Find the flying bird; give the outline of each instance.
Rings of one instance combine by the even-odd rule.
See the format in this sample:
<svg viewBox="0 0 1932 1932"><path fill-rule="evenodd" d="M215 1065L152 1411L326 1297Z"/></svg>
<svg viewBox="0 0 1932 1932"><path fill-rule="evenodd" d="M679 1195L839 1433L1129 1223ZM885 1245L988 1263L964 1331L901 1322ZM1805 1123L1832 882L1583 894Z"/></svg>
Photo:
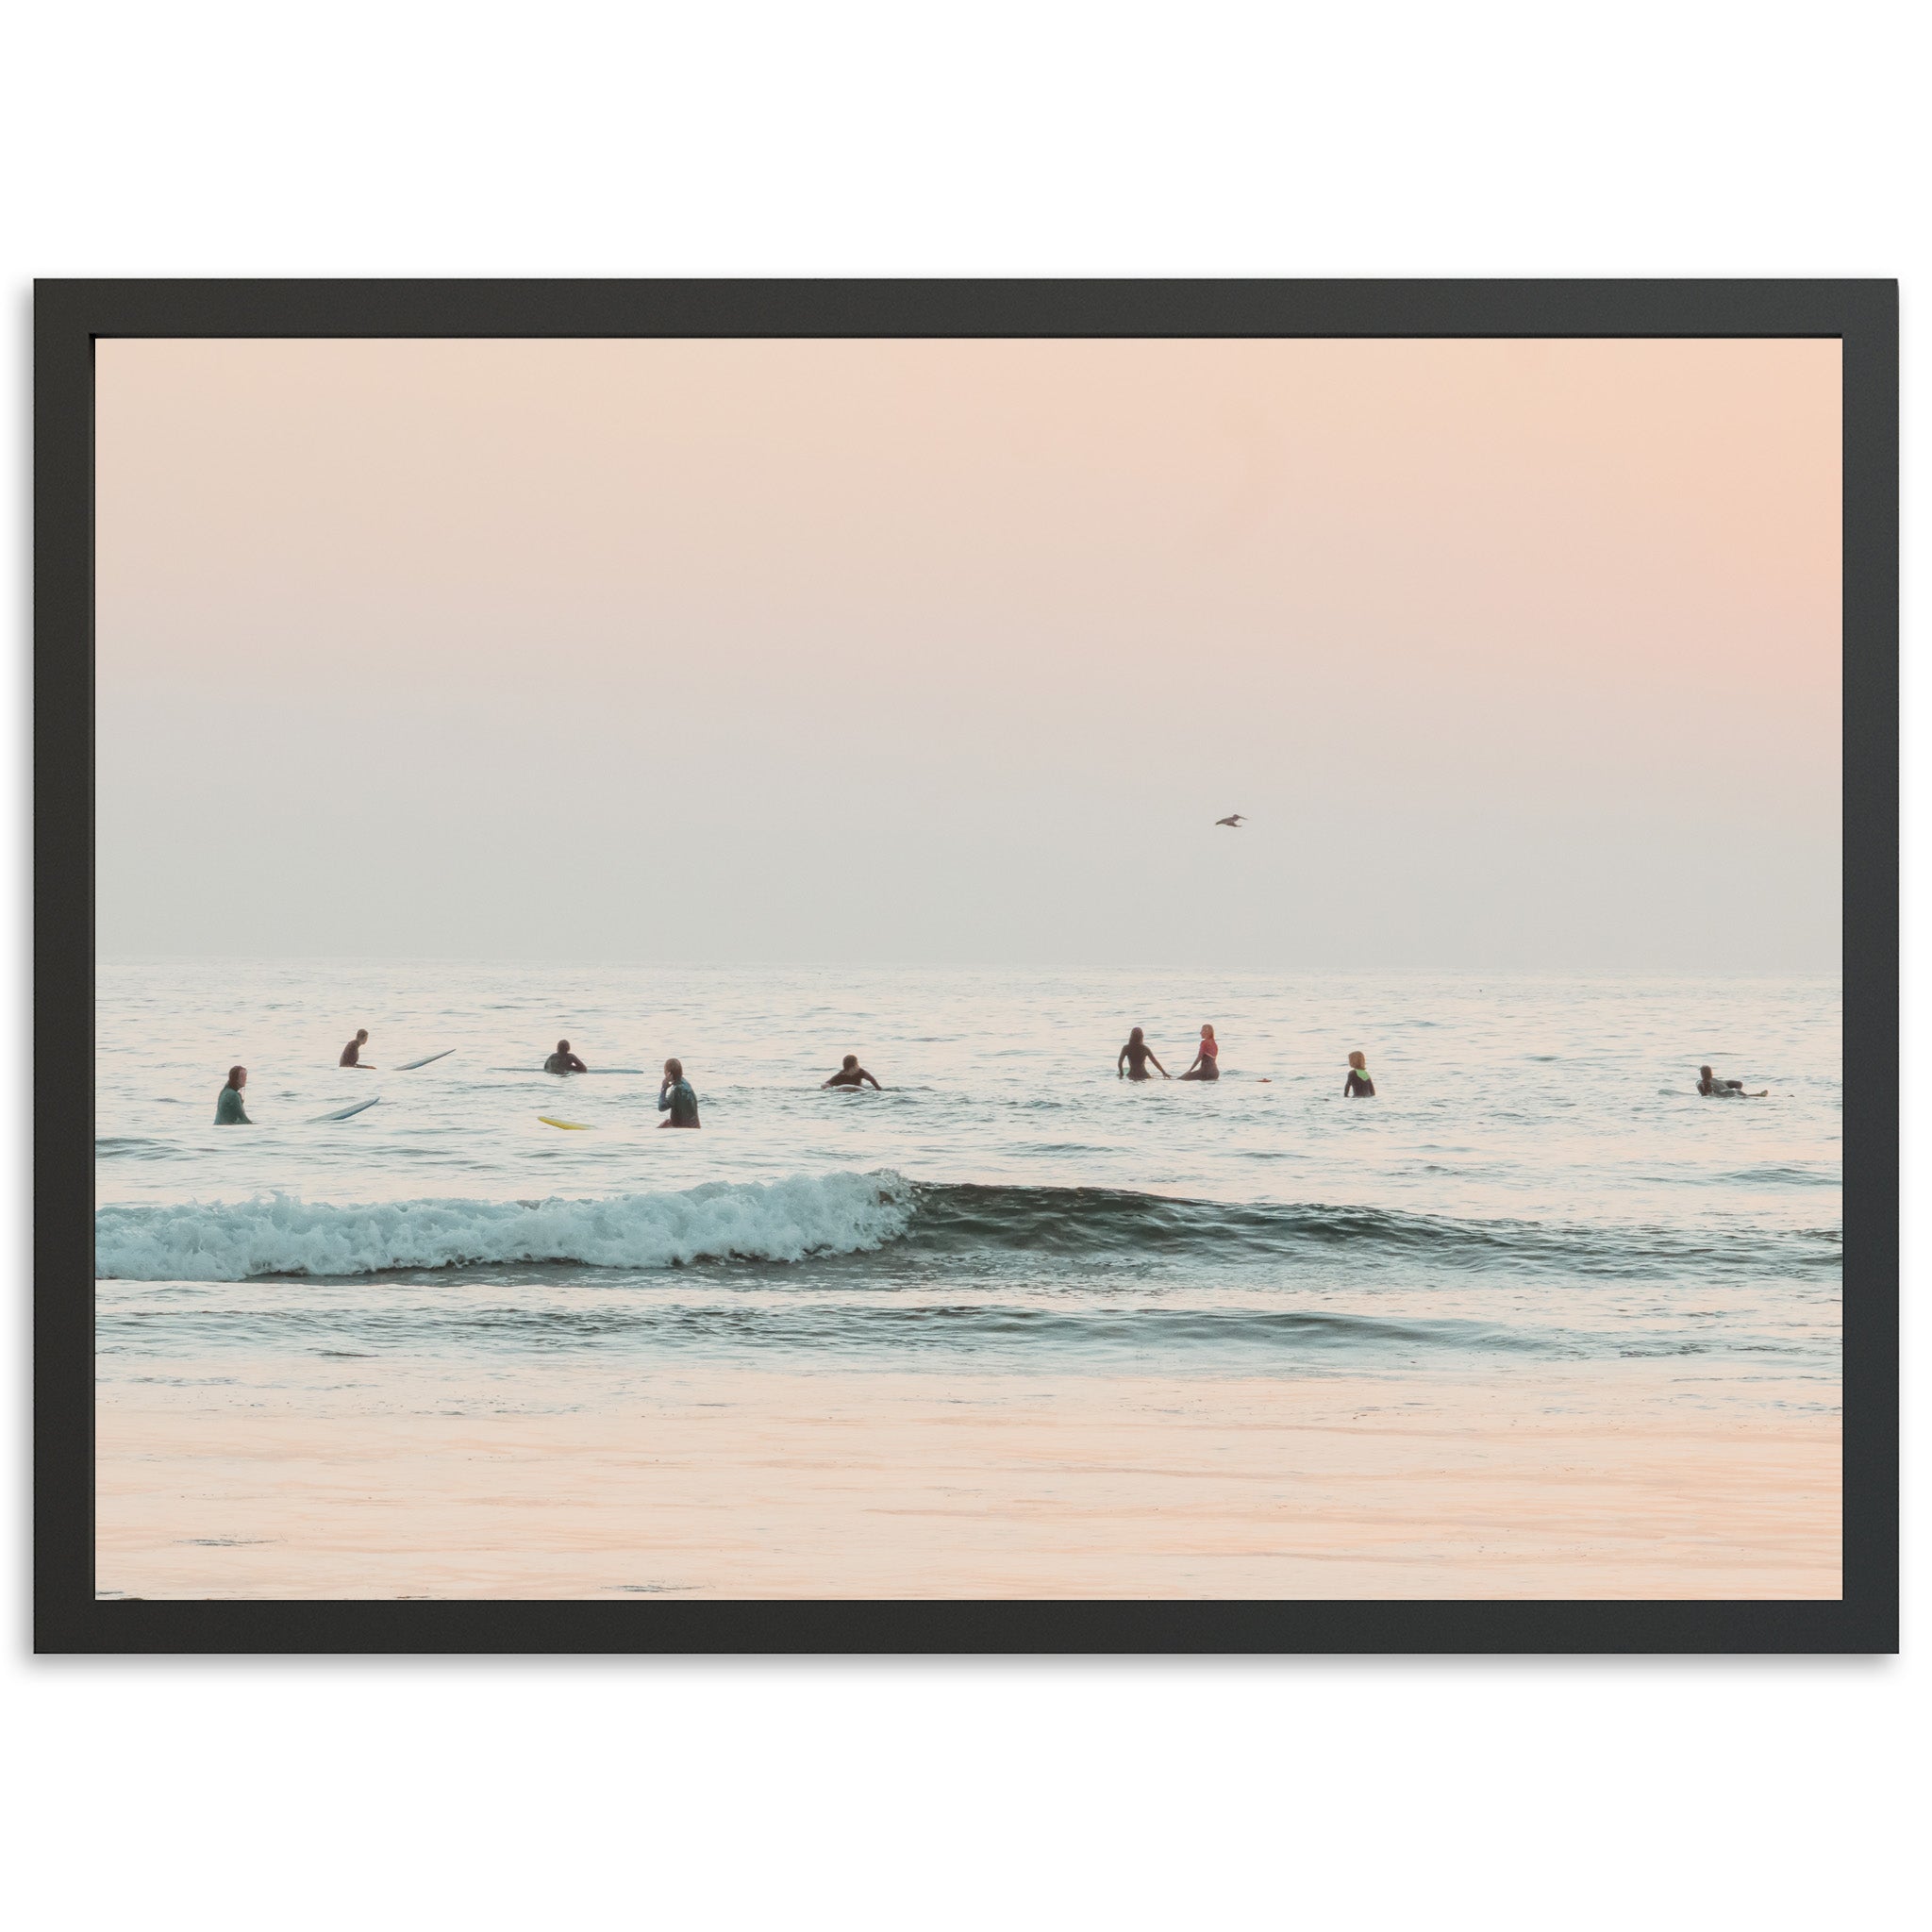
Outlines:
<svg viewBox="0 0 1932 1932"><path fill-rule="evenodd" d="M1236 813L1220 819L1215 822L1217 825L1224 825L1238 829L1243 822L1244 815Z"/></svg>

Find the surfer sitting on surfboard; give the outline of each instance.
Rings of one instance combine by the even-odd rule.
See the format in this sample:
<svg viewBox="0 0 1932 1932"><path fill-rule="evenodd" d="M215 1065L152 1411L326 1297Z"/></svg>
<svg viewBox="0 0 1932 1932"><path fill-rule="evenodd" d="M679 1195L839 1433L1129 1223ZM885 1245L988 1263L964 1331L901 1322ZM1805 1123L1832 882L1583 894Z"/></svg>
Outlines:
<svg viewBox="0 0 1932 1932"><path fill-rule="evenodd" d="M1143 1027L1137 1025L1131 1029L1129 1039L1117 1055L1117 1075L1138 1081L1149 1079L1145 1067L1150 1060L1165 1078L1172 1077L1145 1041Z"/></svg>
<svg viewBox="0 0 1932 1932"><path fill-rule="evenodd" d="M658 1123L659 1127L696 1128L700 1126L697 1099L694 1091L684 1077L681 1061L675 1058L665 1060L658 1105L658 1111L668 1114L668 1118Z"/></svg>
<svg viewBox="0 0 1932 1932"><path fill-rule="evenodd" d="M546 1059L543 1070L548 1074L564 1074L589 1072L586 1064L570 1050L570 1041L566 1039L558 1042L557 1051Z"/></svg>
<svg viewBox="0 0 1932 1932"><path fill-rule="evenodd" d="M227 1082L218 1097L214 1124L253 1124L242 1105L242 1092L247 1078L247 1069L237 1064L229 1070Z"/></svg>
<svg viewBox="0 0 1932 1932"><path fill-rule="evenodd" d="M343 1047L339 1061L339 1067L374 1071L374 1066L359 1061L359 1050L369 1041L368 1029L358 1029L355 1037Z"/></svg>
<svg viewBox="0 0 1932 1932"><path fill-rule="evenodd" d="M822 1084L822 1089L845 1088L858 1088L868 1081L875 1091L882 1091L877 1080L860 1066L857 1056L849 1054L844 1056L841 1071Z"/></svg>
<svg viewBox="0 0 1932 1932"><path fill-rule="evenodd" d="M1200 1030L1200 1044L1196 1058L1189 1070L1179 1076L1182 1080L1211 1081L1219 1078L1218 1058L1218 1046L1212 1024L1205 1024Z"/></svg>
<svg viewBox="0 0 1932 1932"><path fill-rule="evenodd" d="M1375 1097L1375 1087L1366 1069L1365 1057L1359 1050L1348 1055L1349 1071L1344 1081L1344 1095L1351 1098Z"/></svg>

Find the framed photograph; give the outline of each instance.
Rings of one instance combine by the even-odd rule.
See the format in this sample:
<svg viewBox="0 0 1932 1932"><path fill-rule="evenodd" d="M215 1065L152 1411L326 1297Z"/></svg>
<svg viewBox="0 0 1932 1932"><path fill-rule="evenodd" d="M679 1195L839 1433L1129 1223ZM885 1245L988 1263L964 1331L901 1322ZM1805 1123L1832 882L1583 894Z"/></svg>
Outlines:
<svg viewBox="0 0 1932 1932"><path fill-rule="evenodd" d="M1884 1651L1897 1647L1897 285L1888 282L51 282L36 291L36 1643L42 1651Z"/></svg>

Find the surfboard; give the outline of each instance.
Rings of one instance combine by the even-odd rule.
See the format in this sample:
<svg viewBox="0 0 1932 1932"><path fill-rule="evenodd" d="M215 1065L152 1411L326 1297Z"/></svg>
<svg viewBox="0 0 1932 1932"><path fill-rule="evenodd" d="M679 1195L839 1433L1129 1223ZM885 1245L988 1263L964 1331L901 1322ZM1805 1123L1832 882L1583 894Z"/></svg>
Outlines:
<svg viewBox="0 0 1932 1932"><path fill-rule="evenodd" d="M448 1049L417 1060L404 1064L395 1070L399 1071L412 1071L431 1063L453 1053L456 1049Z"/></svg>
<svg viewBox="0 0 1932 1932"><path fill-rule="evenodd" d="M541 1123L561 1129L578 1131L588 1130L584 1124L572 1123L546 1116L538 1116Z"/></svg>
<svg viewBox="0 0 1932 1932"><path fill-rule="evenodd" d="M346 1120L376 1105L380 1099L379 1095L354 1104L344 1108L317 1117L310 1124L331 1123Z"/></svg>
<svg viewBox="0 0 1932 1932"><path fill-rule="evenodd" d="M642 1075L646 1070L630 1068L604 1068L600 1067L564 1075L550 1075L550 1077L566 1077L574 1079L608 1075ZM496 1066L487 1070L508 1074L537 1073L545 1074L547 1070L541 1067L513 1066Z"/></svg>

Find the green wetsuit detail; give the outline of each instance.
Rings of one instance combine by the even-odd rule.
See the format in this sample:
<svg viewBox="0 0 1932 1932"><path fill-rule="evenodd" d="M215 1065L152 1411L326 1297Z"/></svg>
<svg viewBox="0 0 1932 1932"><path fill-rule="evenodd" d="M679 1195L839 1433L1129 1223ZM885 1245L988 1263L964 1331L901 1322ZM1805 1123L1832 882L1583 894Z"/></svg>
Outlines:
<svg viewBox="0 0 1932 1932"><path fill-rule="evenodd" d="M253 1124L243 1108L242 1091L234 1086L225 1086L218 1098L214 1124Z"/></svg>
<svg viewBox="0 0 1932 1932"><path fill-rule="evenodd" d="M694 1091L687 1079L681 1078L667 1089L661 1090L658 1105L660 1112L669 1111L673 1127L693 1126L698 1124L698 1106Z"/></svg>

